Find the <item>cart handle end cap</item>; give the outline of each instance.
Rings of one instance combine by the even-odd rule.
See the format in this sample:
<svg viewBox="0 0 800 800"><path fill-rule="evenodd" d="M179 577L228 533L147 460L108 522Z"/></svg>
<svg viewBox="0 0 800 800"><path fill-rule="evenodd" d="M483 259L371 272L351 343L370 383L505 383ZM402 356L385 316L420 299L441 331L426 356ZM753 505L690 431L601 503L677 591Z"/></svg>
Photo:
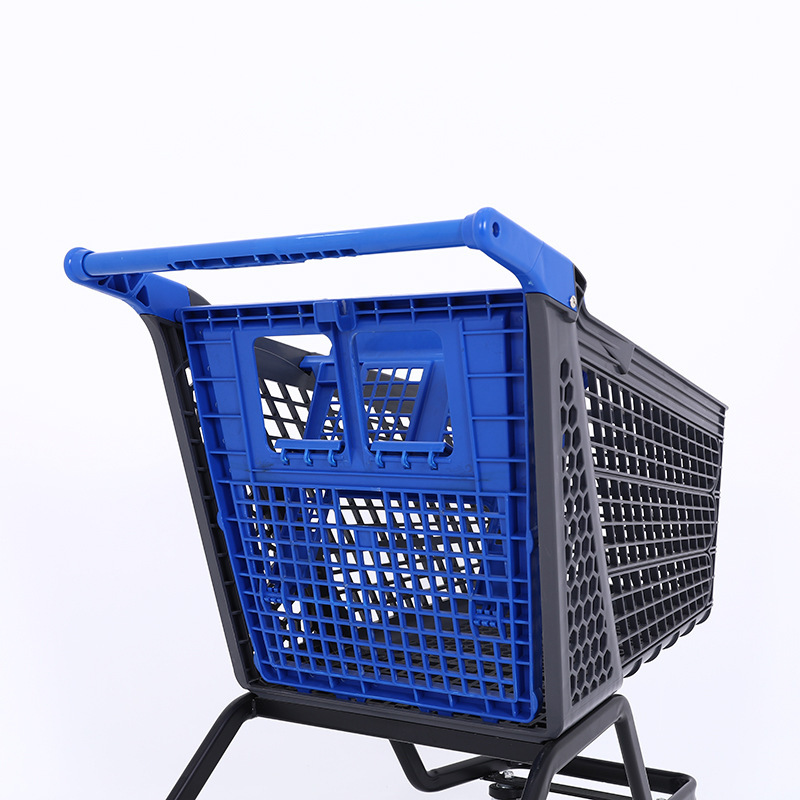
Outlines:
<svg viewBox="0 0 800 800"><path fill-rule="evenodd" d="M119 274L95 276L88 273L84 266L84 260L94 252L84 248L74 248L65 255L64 268L67 276L73 281L114 297L121 299L132 307L140 314L153 314L167 320L176 320L179 309L192 304L192 298L186 286L158 275L148 274Z"/></svg>
<svg viewBox="0 0 800 800"><path fill-rule="evenodd" d="M77 283L84 283L93 279L85 270L82 264L85 257L94 251L78 247L70 250L66 255L64 261L64 268L67 275L71 280Z"/></svg>

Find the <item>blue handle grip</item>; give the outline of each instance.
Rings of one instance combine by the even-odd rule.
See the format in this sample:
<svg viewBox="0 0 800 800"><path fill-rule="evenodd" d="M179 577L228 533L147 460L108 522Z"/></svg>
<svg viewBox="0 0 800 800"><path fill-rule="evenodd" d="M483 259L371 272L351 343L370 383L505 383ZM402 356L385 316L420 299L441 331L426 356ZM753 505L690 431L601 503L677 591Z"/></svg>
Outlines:
<svg viewBox="0 0 800 800"><path fill-rule="evenodd" d="M569 260L521 227L491 208L483 208L465 219L316 234L138 250L98 253L77 248L67 253L65 269L71 280L122 296L133 306L167 290L162 281L149 274L189 269L216 269L284 263L300 263L306 260L467 246L482 251L513 273L525 291L547 294L568 307L575 296L574 268ZM172 289L165 307L173 305L173 317L177 298ZM144 304L153 312L152 304ZM161 307L155 313L163 314Z"/></svg>
<svg viewBox="0 0 800 800"><path fill-rule="evenodd" d="M460 230L462 221L449 221L338 232L162 248L104 253L90 253L83 260L82 267L87 275L97 277L114 274L147 273L189 269L212 269L282 263L298 263L311 259L315 259L464 246Z"/></svg>

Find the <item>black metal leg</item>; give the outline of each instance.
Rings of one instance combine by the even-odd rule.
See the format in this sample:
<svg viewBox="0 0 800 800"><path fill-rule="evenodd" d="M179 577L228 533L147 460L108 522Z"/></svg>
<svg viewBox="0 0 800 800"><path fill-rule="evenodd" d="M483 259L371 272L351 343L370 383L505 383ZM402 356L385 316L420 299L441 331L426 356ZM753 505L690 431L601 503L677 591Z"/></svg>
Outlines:
<svg viewBox="0 0 800 800"><path fill-rule="evenodd" d="M688 775L645 768L630 708L624 697L616 694L553 741L543 743L481 734L462 734L418 721L411 722L389 721L370 713L366 708L352 707L331 712L310 703L264 700L248 692L229 705L218 718L166 800L195 800L243 723L256 716L347 731L389 739L406 777L416 789L427 792L439 791L478 779L495 781L489 793L496 797L519 797L523 800L546 800L550 792L595 800L611 800L622 796L602 791L552 783L557 775L628 787L633 800L652 800L651 789L670 795L671 800L695 800L696 781ZM495 755L470 758L432 770L426 770L414 743L470 752L489 752ZM611 727L615 728L622 756L622 764L579 756L588 745ZM503 774L504 769L529 768L528 780Z"/></svg>
<svg viewBox="0 0 800 800"><path fill-rule="evenodd" d="M650 800L651 792L639 741L630 707L626 699L618 694L617 698L621 707L620 717L615 724L616 732L629 785L631 789L633 800Z"/></svg>
<svg viewBox="0 0 800 800"><path fill-rule="evenodd" d="M562 776L582 778L620 786L628 786L628 778L623 764L582 757L578 757L559 772ZM685 774L648 768L646 772L651 789L657 792L669 795L671 800L695 800L696 782L691 776Z"/></svg>
<svg viewBox="0 0 800 800"><path fill-rule="evenodd" d="M252 693L247 693L228 705L219 716L167 798L167 800L195 800L238 731L244 722L257 716L256 705L256 698Z"/></svg>
<svg viewBox="0 0 800 800"><path fill-rule="evenodd" d="M613 725L616 730L623 758L624 772L633 800L651 800L651 791L629 705L623 696L615 695L581 721L544 747L533 765L521 800L545 800L555 776L559 773L569 776L604 781L612 777L617 779L609 782L620 784L619 773L610 774L597 767L603 763L580 758L579 754L593 741Z"/></svg>
<svg viewBox="0 0 800 800"><path fill-rule="evenodd" d="M581 795L592 798L608 798L608 793L590 790L577 790L552 783L557 774L629 786L632 800L651 800L650 787L629 705L623 697L618 695L611 698L557 739L540 745L532 745L529 777L520 791L523 800L545 800L552 789L565 793ZM419 790L429 792L442 790L474 779L498 777L494 774L521 764L507 759L483 757L470 759L437 769L428 771L423 764L413 744L391 741L395 753L410 783ZM593 741L612 726L615 727L622 755L623 764L613 764L579 757L580 753Z"/></svg>
<svg viewBox="0 0 800 800"><path fill-rule="evenodd" d="M461 761L438 769L426 770L416 748L413 744L391 741L391 745L410 784L416 789L426 792L438 791L449 788L484 777L492 773L508 768L509 762L504 759L485 757L478 757Z"/></svg>

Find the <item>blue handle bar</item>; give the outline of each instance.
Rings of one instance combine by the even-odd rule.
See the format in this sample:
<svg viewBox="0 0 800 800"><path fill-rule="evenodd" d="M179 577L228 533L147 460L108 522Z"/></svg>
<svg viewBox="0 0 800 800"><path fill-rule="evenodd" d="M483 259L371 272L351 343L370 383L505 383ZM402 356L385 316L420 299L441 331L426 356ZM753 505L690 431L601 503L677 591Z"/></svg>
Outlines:
<svg viewBox="0 0 800 800"><path fill-rule="evenodd" d="M114 252L98 253L79 248L70 251L65 259L65 270L72 280L122 297L143 313L153 313L172 318L178 308L188 305L188 289L170 281L172 289L150 274L191 269L217 269L285 263L299 263L305 260L468 246L482 251L515 274L525 292L545 293L569 308L575 295L574 268L571 261L509 219L490 208L484 208L462 220L455 220L306 235Z"/></svg>

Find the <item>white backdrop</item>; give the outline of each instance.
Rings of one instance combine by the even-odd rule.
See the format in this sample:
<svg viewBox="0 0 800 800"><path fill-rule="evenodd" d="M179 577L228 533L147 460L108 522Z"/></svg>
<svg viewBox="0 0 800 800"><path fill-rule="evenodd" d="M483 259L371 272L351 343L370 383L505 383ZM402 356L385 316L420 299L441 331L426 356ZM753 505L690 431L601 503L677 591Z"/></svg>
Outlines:
<svg viewBox="0 0 800 800"><path fill-rule="evenodd" d="M709 621L626 682L649 765L693 773L705 799L794 796L790 779L798 743L797 472L798 203L797 12L789 2L423 3L142 2L118 4L79 1L20 4L4 12L2 48L3 386L0 731L0 795L5 798L163 798L220 709L240 691L233 679L151 344L144 326L125 305L67 282L61 258L73 246L110 250L456 218L491 204L573 259L589 278L588 304L592 312L729 404L714 613ZM260 721L246 725L202 795L206 800L266 795L413 798L386 743ZM448 253L192 276L189 282L212 300L317 297L508 285L508 275L471 253ZM453 797L486 797L480 785L453 791ZM613 741L594 750L612 756Z"/></svg>

